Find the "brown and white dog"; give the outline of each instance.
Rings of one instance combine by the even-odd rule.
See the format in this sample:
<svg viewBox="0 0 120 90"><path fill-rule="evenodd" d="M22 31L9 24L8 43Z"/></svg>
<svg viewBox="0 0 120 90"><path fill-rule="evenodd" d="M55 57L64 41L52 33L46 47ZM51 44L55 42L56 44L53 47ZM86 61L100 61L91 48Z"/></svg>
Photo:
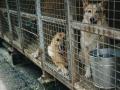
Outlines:
<svg viewBox="0 0 120 90"><path fill-rule="evenodd" d="M84 60L85 64L85 77L88 78L91 76L90 65L90 54L89 56L90 51L95 50L93 49L97 48L98 43L99 41L104 42L105 42L105 37L98 35L87 32L85 32L81 30L81 39L80 37L81 44L80 59L83 60ZM104 13L103 14L104 8L103 8L104 6L104 0L101 1L103 2L97 3L90 3L90 1L88 0L83 0L83 7L84 13L82 23L91 24L102 26L108 26L106 21L106 17Z"/></svg>
<svg viewBox="0 0 120 90"><path fill-rule="evenodd" d="M69 74L68 73L68 71L66 67L67 65L64 55L61 54L61 51L60 46L63 42L63 40L65 36L66 35L62 32L60 32L56 33L56 34L53 38L50 45L48 47L48 54L51 58L53 62L57 67L57 71L60 71L65 75Z"/></svg>

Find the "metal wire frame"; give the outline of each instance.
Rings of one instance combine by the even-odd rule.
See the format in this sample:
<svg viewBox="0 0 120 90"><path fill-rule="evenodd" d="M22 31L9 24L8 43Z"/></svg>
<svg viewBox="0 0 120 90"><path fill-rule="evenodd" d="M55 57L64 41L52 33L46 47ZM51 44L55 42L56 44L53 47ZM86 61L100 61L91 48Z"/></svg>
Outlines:
<svg viewBox="0 0 120 90"><path fill-rule="evenodd" d="M55 12L52 7L50 7L52 4L52 6L57 5L60 2L55 1L51 1L51 4L51 5L49 3L48 9L49 7L53 9L49 9L47 10L43 7L45 6L46 8L46 4L44 5L44 2L46 1L41 1L41 7L42 15L38 15L40 20L42 19L42 23L41 23L37 25L42 26L43 24L43 29L44 29L42 33L44 34L43 37L41 35L40 38L44 38L45 44L43 41L43 43L45 46L45 51L46 53L47 47L47 46L52 38L54 34L60 31L64 31L66 33L67 31L65 30L71 29L68 31L70 31L68 36L72 34L72 36L70 39L71 42L72 40L72 43L70 43L72 47L70 47L72 51L72 53L68 50L67 51L70 55L73 54L76 57L72 57L76 62L77 64L72 68L77 68L75 72L72 72L76 74L77 77L73 77L72 79L76 79L75 78L79 81L80 79L81 81L79 85L80 86L81 86L90 90L96 89L94 85L92 84L94 83L93 80L89 80L84 77L84 73L85 69L84 67L84 63L80 61L79 57L79 53L81 49L80 48L80 36L81 38L80 31L81 31L84 24L81 24L83 17L83 11L82 2L77 1L79 0L73 0L75 1L71 1L73 5L70 5L70 9L71 7L70 15L72 12L73 18L74 19L69 20L69 17L68 20L67 25L69 21L70 26L66 28L66 25L59 23L56 22L59 21L59 19L65 19L66 21L66 18L64 14L62 13L65 13L64 8L63 12L61 8L58 14L56 10L55 9ZM109 0L108 5L106 8L105 13L107 12L107 18L108 24L111 28L106 29L108 30L103 30L105 28L101 26L89 25L87 24L91 29L93 31L88 30L84 30L86 31L93 35L94 34L100 36L100 35L104 36L109 37L107 41L109 42L101 42L97 41L102 45L101 46L109 48L114 48L115 51L116 47L119 51L120 47L120 46L116 44L119 44L119 38L120 40L119 33L119 25L117 24L119 21L119 9L118 5L120 2L117 0L109 1L111 0ZM116 83L114 86L116 87L115 90L119 90L120 85L119 87L118 83L120 82L119 78L120 72L118 69L116 69L113 68L113 70L111 70L116 72L116 78L113 79L116 79ZM26 39L26 43L28 39L30 34L32 34L33 36L34 33L28 30L24 29L27 26L23 27L22 26L24 37L27 37ZM53 64L47 64L48 68L52 68L51 71L52 69L55 73L54 69ZM50 57L45 53L45 57L47 57L47 61L49 59L50 61ZM25 18L23 20L24 24L26 21L30 19ZM10 22L14 23L12 22L14 21L15 23L17 22L15 20L19 20L17 19L10 19L13 20L13 21ZM119 65L115 65L116 67L117 68L120 66L118 62L117 64ZM12 6L11 4L10 7L13 7L11 8L12 10L14 6L16 3ZM65 40L66 43L64 44L67 45L65 44L70 42L69 41ZM102 0L93 0L99 2ZM99 33L102 29L103 32L104 33ZM107 34L104 31L109 31ZM48 16L49 18L45 19L47 18L44 16ZM62 1L62 7L64 3ZM115 33L117 33L118 36L117 37ZM50 1L47 0L46 2L50 2ZM109 76L112 78L113 78L112 76L108 75ZM54 5L53 4L52 2L55 2ZM13 16L17 17L15 14ZM114 28L114 30L110 29L113 28ZM66 45L65 48L68 48ZM90 1L92 2L94 1L92 0ZM41 29L42 27L38 28ZM95 27L96 28L91 28L93 27ZM99 29L95 29L98 28L99 26ZM68 6L67 10L69 8ZM53 12L51 12L52 10L53 10ZM12 24L13 25L15 25L16 24ZM21 28L20 26L19 30ZM66 38L68 38L67 35ZM101 89L99 88L98 88L99 90ZM42 9L44 8L45 10ZM43 15L44 17L41 16ZM55 24L54 22L55 19ZM117 29L118 31L115 30ZM97 32L95 31L98 31L98 33ZM10 2L8 3L10 4ZM56 7L58 6L54 6ZM27 12L26 10L25 12ZM56 18L60 18L58 19ZM96 41L98 40L94 40ZM117 61L116 59L115 61ZM55 18L52 18L53 17ZM52 30L49 30L50 29ZM47 71L47 68L46 69Z"/></svg>
<svg viewBox="0 0 120 90"><path fill-rule="evenodd" d="M17 4L17 0L8 0L8 2L9 10L13 10L17 11L18 9Z"/></svg>
<svg viewBox="0 0 120 90"><path fill-rule="evenodd" d="M65 19L65 11L64 0L41 0L40 5L41 3L41 8L42 14L43 16L47 16L61 19Z"/></svg>
<svg viewBox="0 0 120 90"><path fill-rule="evenodd" d="M38 18L39 22L38 21L39 25L40 32L39 36L40 34L40 39L42 43L40 45L43 49L43 58L42 63L43 61L43 67L45 71L46 71L55 77L63 83L70 88L71 88L69 80L70 78L69 79L70 75L71 77L70 72L68 77L64 76L55 69L56 68L54 64L53 63L52 61L51 63L51 59L48 55L47 51L46 51L48 46L46 45L49 45L51 41L50 39L51 39L54 37L48 33L50 33L54 35L58 32L63 32L61 31L65 32L66 36L67 38L68 34L66 32L69 32L65 30L67 29L66 26L66 20L64 20L61 18L59 18L59 19L53 16L51 16L51 13L47 15L43 15L44 11L43 12L41 6L42 8L41 4L42 5L41 3L40 6L38 5L39 8L37 9L41 8L41 10L38 10L38 14L36 14L40 17ZM70 45L67 42L69 41L65 39L64 44L65 45L64 48L66 51L64 52L68 54L66 55L68 55L69 51L68 50L69 47L66 47ZM63 12L59 11L57 12L62 13ZM53 5L53 4L52 4L48 6L51 7L51 5ZM61 13L60 15L60 17L62 17ZM56 3L55 3L54 6L55 6L55 4L57 5L57 3ZM65 56L68 58L69 56ZM65 2L64 5L66 5ZM46 1L49 2L51 1ZM48 12L50 11L49 9ZM70 59L66 59L68 60ZM65 16L66 18L66 15ZM69 65L68 66L69 68Z"/></svg>
<svg viewBox="0 0 120 90"><path fill-rule="evenodd" d="M120 28L118 24L120 20L119 15L120 11L119 13L120 10L119 5L120 1L118 0L113 1L115 0L103 0L105 1L104 12L106 15L106 20L107 20L110 27L115 28ZM78 21L82 21L83 17L83 15L84 11L83 13L82 1L78 0L76 0L72 1L73 5L71 7L73 12L74 11L73 13L72 11L73 19L73 20ZM88 0L92 3L96 3L97 1L97 3L103 1L101 0ZM114 21L114 26L113 24Z"/></svg>
<svg viewBox="0 0 120 90"><path fill-rule="evenodd" d="M0 38L2 35L2 14L0 14ZM1 10L0 12L2 13Z"/></svg>
<svg viewBox="0 0 120 90"><path fill-rule="evenodd" d="M17 46L17 48L22 49L22 32L20 31L22 31L20 27L21 27L21 23L20 12L20 7L19 0L6 0L6 5L8 6L7 11L9 13L8 16L10 20L9 23L9 28L11 32L12 36L13 36L11 41L13 45Z"/></svg>
<svg viewBox="0 0 120 90"><path fill-rule="evenodd" d="M37 59L39 58L35 57L37 53L38 54L40 49L39 46L40 41L39 39L39 35L38 35L39 33L37 25L36 8L37 8L36 5L37 5L36 2L38 1L34 0L19 0L20 6L20 12L21 24L21 28L23 36L23 39L22 44L24 52L33 58Z"/></svg>
<svg viewBox="0 0 120 90"><path fill-rule="evenodd" d="M78 74L76 76L78 77L74 77L78 80L80 80L79 85L81 86L79 87L83 87L87 90L91 90L102 89L100 88L96 88L94 85L94 81L91 79L89 79L85 78L85 65L86 65L84 61L85 60L81 60L80 57L82 58L86 57L84 55L80 55L80 50L81 52L80 45L80 36L81 38L80 31L82 30L78 30L74 29L74 34L72 36L75 38L71 40L74 44L72 48L74 48L74 51L72 53L74 54L74 58L75 62L76 62L78 63L74 66L76 69L76 71L74 73ZM114 74L107 73L102 71L102 70L100 71L96 69L96 71L97 71L104 76L109 77L111 78L109 79L114 79L115 83L114 81L113 84L114 82L113 87L117 87L113 89L115 90L119 90L120 86L119 88L119 83L120 79L119 81L120 77L119 79L120 70L118 69L120 66L120 62L118 60L120 59L117 59L118 56L116 54L115 57L116 58L113 67L112 68L112 72L114 72ZM104 48L113 48L115 50L120 50L120 46L117 44L119 44L119 40L115 40L107 37L107 42L101 41L101 42L96 39L96 40L93 41L99 43L99 47L100 45L99 49ZM104 83L105 82L103 78L100 78L96 76L96 78ZM96 66L99 66L100 64L100 62L95 63ZM95 35L97 34L93 33L91 33L89 34ZM101 56L96 56L96 58L99 57ZM98 36L99 36L101 35L96 35ZM92 65L91 68L93 68ZM103 55L102 57L104 57Z"/></svg>
<svg viewBox="0 0 120 90"><path fill-rule="evenodd" d="M8 20L7 13L1 12L1 16L0 14L1 18L0 16L1 20L0 18L1 22L1 32L2 38L3 38L8 42L10 42L10 40L9 40L11 36L10 34Z"/></svg>
<svg viewBox="0 0 120 90"><path fill-rule="evenodd" d="M8 8L6 4L6 0L2 0L0 3L1 12L0 10L1 14L0 17L1 15L1 34L2 36L0 37L4 38L7 42L10 42L11 36L11 34L9 28L9 21L8 12L6 12L3 10L1 9Z"/></svg>
<svg viewBox="0 0 120 90"><path fill-rule="evenodd" d="M39 37L34 34L28 32L27 30L23 29L23 39L24 43L23 44L24 52L30 55L31 54L37 51L38 49L39 51L39 45L38 40L39 42L38 38Z"/></svg>
<svg viewBox="0 0 120 90"><path fill-rule="evenodd" d="M19 0L20 2L20 8L21 12L31 13L32 14L36 14L35 7L36 3L34 2L37 0Z"/></svg>
<svg viewBox="0 0 120 90"><path fill-rule="evenodd" d="M100 44L100 48L111 48L115 50L120 50L120 46L118 45L119 41L119 38L115 37L118 36L115 34L116 30L114 29L117 29L119 34L119 29L120 29L118 25L119 21L119 10L120 8L118 6L119 1L117 0L110 1L106 0L105 0L107 4L105 8L103 13L106 15L106 19L108 26L104 27L104 25L98 26L100 25L92 25L93 27L95 26L101 28L98 30L102 30L100 32L105 28L109 26L111 29L110 33L107 32L107 35L105 30L103 33L98 33L95 32L99 29L96 28L92 28L89 24L85 25L86 24L82 23L83 17L84 14L82 1L76 0L72 1L71 1L73 5L71 5L71 12L73 16L73 20L71 20L75 23L72 23L73 32L75 32L72 35L73 38L71 39L74 44L72 47L73 48L74 48L72 52L74 55L73 59L76 64L74 67L76 68L76 71L73 73L75 73L77 77L74 77L76 81L78 80L79 82L77 87L87 90L96 90L96 89L100 90L102 88L94 86L95 84L93 83L95 83L93 79L88 79L84 77L85 73L85 65L84 60L80 60L80 57L81 45L79 44L84 43L82 44L87 43L86 41L80 43L81 33L82 30L84 34L86 32L92 35L97 35L98 38L101 35L107 38L107 40L100 41L96 39L95 40L93 39L96 43ZM107 75L106 76L110 77L110 79L114 79L113 83L114 90L118 90L120 89L119 84L118 84L120 80L119 81L119 76L120 72L118 68L119 68L119 64L120 64L117 59L117 57L115 54L115 62L113 66L116 68L112 68L113 73L114 71L113 77L112 74L107 74L109 73L103 72L98 70L99 74L100 72L103 76ZM88 0L92 3L99 3L103 0ZM100 81L104 83L105 82L103 78L100 78L96 76L98 79ZM95 64L99 66L100 63L97 63ZM86 56L82 56L81 54L81 57L85 58L84 57ZM102 17L103 16L99 17L102 18ZM93 68L92 65L91 68ZM112 34L113 36L110 35ZM100 56L95 56L98 57ZM109 31L108 29L107 31ZM89 42L91 41L87 41ZM102 28L103 26L103 29ZM86 29L88 30L85 30Z"/></svg>
<svg viewBox="0 0 120 90"><path fill-rule="evenodd" d="M20 39L21 37L20 36L21 30L19 26L19 22L18 15L12 14L10 14L11 24L13 37L13 41L12 41L14 45L15 45L20 48L21 48L21 45L20 42L21 44Z"/></svg>
<svg viewBox="0 0 120 90"><path fill-rule="evenodd" d="M82 4L82 0L75 0L71 1L72 3L71 7L70 5L72 12L73 13L71 13L73 17L73 20L78 21L82 21L83 16L82 18L83 11Z"/></svg>
<svg viewBox="0 0 120 90"><path fill-rule="evenodd" d="M120 17L119 16L120 10L119 6L120 2L119 0L111 0L113 1L108 1L108 5L106 9L107 11L107 21L109 22L109 26L116 29L116 28L119 29L120 29L120 26L118 25L120 22Z"/></svg>
<svg viewBox="0 0 120 90"><path fill-rule="evenodd" d="M32 19L22 17L22 28L26 29L27 30L32 33L37 35L38 33L37 28L37 24L36 19L34 20L30 20Z"/></svg>
<svg viewBox="0 0 120 90"><path fill-rule="evenodd" d="M52 64L48 67L55 71L57 71L54 64L53 63L50 56L48 54L48 46L50 45L51 41L58 32L64 32L66 35L66 26L65 25L55 24L57 23L52 23L44 21L43 22L43 29L44 39L45 45L44 43L45 49L45 55L46 55L45 59L46 61L45 62L50 64ZM68 41L66 39L62 42L64 42L64 46L61 47L62 51L63 49L64 57L66 60L67 56L66 56L68 52L67 51L67 45ZM55 57L57 57L56 55Z"/></svg>
<svg viewBox="0 0 120 90"><path fill-rule="evenodd" d="M6 4L5 0L1 0L0 3L0 8L6 8Z"/></svg>
<svg viewBox="0 0 120 90"><path fill-rule="evenodd" d="M22 25L23 39L23 45L24 51L25 51L29 54L31 54L37 51L38 49L39 51L39 40L37 28L37 21L36 20L32 20L27 18L22 17Z"/></svg>

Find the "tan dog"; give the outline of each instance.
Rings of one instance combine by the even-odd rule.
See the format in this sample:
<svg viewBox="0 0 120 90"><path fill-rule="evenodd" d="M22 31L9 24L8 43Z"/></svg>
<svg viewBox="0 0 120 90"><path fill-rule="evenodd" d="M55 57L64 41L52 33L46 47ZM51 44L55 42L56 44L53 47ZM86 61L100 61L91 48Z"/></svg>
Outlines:
<svg viewBox="0 0 120 90"><path fill-rule="evenodd" d="M61 33L57 33L53 38L50 45L48 47L48 54L52 59L53 62L57 67L58 72L60 69L64 75L67 75L68 72L66 68L67 64L65 58L61 53L60 47L61 43L62 45L63 39L65 36L65 35L62 31Z"/></svg>
<svg viewBox="0 0 120 90"><path fill-rule="evenodd" d="M99 41L104 42L105 42L105 38L102 36L94 34L87 32L81 31L81 40L80 38L81 42L81 46L80 57L81 60L84 60L85 64L85 77L88 78L91 76L90 67L90 60L89 62L90 58L90 54L89 56L90 51L95 50L93 49L97 48L98 43ZM101 26L107 26L106 17L103 12L104 11L103 4L103 0L101 3L95 4L89 2L89 0L83 0L83 6L84 12L83 19L82 23L91 24L93 24Z"/></svg>

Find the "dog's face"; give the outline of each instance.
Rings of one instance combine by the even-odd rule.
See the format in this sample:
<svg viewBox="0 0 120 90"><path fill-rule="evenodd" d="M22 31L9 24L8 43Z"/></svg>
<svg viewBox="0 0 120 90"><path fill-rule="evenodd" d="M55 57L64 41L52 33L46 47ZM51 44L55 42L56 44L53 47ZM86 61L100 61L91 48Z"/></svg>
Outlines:
<svg viewBox="0 0 120 90"><path fill-rule="evenodd" d="M103 2L97 4L89 3L89 0L84 0L83 3L84 13L84 17L83 17L86 23L93 24L97 24L98 20L102 17L103 11Z"/></svg>
<svg viewBox="0 0 120 90"><path fill-rule="evenodd" d="M53 44L58 46L61 45L62 42L63 44L63 40L65 36L66 35L62 32L58 32L60 33L57 33L54 37L52 41L52 45Z"/></svg>

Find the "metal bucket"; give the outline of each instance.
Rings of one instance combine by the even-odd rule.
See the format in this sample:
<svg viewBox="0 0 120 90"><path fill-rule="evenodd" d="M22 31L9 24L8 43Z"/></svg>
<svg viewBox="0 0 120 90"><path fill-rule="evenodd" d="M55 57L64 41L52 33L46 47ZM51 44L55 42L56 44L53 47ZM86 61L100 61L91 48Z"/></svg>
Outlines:
<svg viewBox="0 0 120 90"><path fill-rule="evenodd" d="M109 48L103 48L105 49L101 49L97 50L97 49L90 52L90 57L91 67L92 75L94 83L95 86L99 88L106 89L110 89L115 88L116 84L116 74L117 68L116 70L117 66L116 64L119 60L118 59L120 56L120 50L117 50Z"/></svg>

